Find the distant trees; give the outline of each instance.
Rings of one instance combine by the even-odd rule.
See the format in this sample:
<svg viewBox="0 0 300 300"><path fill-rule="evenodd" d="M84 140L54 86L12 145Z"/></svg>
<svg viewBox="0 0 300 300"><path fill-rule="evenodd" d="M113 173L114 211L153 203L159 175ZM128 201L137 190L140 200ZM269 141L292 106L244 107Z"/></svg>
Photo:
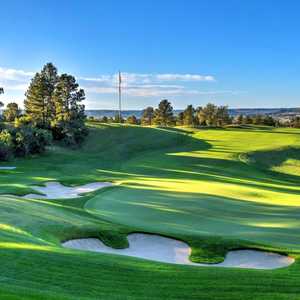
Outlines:
<svg viewBox="0 0 300 300"><path fill-rule="evenodd" d="M186 109L183 112L183 125L190 126L194 126L195 122L195 110L193 106L192 105L188 105Z"/></svg>
<svg viewBox="0 0 300 300"><path fill-rule="evenodd" d="M21 111L17 103L13 102L9 103L8 103L5 110L3 112L3 117L5 121L10 122L15 121L16 118L20 116L21 112Z"/></svg>
<svg viewBox="0 0 300 300"><path fill-rule="evenodd" d="M221 106L219 107L211 103L209 103L204 107L200 107L196 110L197 114L198 122L200 125L213 126L223 126L231 123L231 120L229 115L227 106Z"/></svg>
<svg viewBox="0 0 300 300"><path fill-rule="evenodd" d="M151 125L149 126L153 125L154 112L154 108L152 107L148 107L144 109L142 113L141 122L142 125Z"/></svg>
<svg viewBox="0 0 300 300"><path fill-rule="evenodd" d="M0 87L0 95L3 94L4 94L4 90L3 87ZM1 109L4 105L4 104L1 100L0 102L0 107Z"/></svg>
<svg viewBox="0 0 300 300"><path fill-rule="evenodd" d="M241 114L237 116L236 117L233 121L234 124L243 125L250 125L252 124L257 125L276 126L277 124L276 120L271 116L267 115L255 114L257 115L247 115L245 116Z"/></svg>
<svg viewBox="0 0 300 300"><path fill-rule="evenodd" d="M171 104L167 99L163 99L159 104L157 109L155 109L154 114L154 120L153 120L155 125L163 126L167 126L174 125L174 121L173 108L171 105Z"/></svg>
<svg viewBox="0 0 300 300"><path fill-rule="evenodd" d="M129 116L126 120L126 123L129 124L134 125L138 125L139 123L139 122L135 115L133 115Z"/></svg>

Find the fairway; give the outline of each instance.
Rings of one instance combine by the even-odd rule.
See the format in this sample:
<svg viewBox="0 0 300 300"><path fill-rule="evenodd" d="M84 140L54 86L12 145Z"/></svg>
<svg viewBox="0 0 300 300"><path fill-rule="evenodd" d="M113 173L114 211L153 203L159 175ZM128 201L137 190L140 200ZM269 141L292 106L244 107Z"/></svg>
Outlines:
<svg viewBox="0 0 300 300"><path fill-rule="evenodd" d="M3 299L127 299L204 299L298 299L300 268L298 260L300 249L300 203L299 166L300 130L252 126L241 128L230 127L221 129L158 128L90 123L90 134L82 149L71 150L53 146L43 155L26 159L18 159L9 163L17 169L0 170L0 245L0 294ZM135 232L156 234L181 240L192 247L192 262L214 263L222 261L227 252L234 249L251 248L269 250L290 255L297 259L290 267L274 270L259 270L173 265L130 257L62 248L61 243L75 238L100 238L106 245L121 249L128 246L127 235ZM52 181L72 186L98 182L111 182L115 184L96 191L92 191L79 198L67 199L27 199L20 196L36 192L32 186L43 185Z"/></svg>

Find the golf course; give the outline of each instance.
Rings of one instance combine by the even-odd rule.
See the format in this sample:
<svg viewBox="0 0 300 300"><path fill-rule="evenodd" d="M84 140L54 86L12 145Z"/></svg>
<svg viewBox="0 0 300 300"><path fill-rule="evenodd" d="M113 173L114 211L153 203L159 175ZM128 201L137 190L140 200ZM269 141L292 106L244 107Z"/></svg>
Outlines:
<svg viewBox="0 0 300 300"><path fill-rule="evenodd" d="M55 144L48 147L45 153L0 163L0 167L17 167L0 170L0 299L78 299L82 300L99 299L111 300L166 299L228 299L262 299L266 300L299 299L300 249L300 129L249 125L218 128L160 127L88 122L89 134L81 148L72 150ZM94 238L114 249L126 249L130 244L128 240L134 234L155 235L183 242L191 248L190 262L194 265L174 264L110 253L100 253L63 247L62 243L75 239ZM293 263L287 266L270 270L210 266L198 266L194 263L216 264L224 261L227 252L245 249L256 250L280 254L294 259ZM105 183L78 196L65 192L65 197L54 198L43 195L43 187L52 182L69 188L94 183Z"/></svg>

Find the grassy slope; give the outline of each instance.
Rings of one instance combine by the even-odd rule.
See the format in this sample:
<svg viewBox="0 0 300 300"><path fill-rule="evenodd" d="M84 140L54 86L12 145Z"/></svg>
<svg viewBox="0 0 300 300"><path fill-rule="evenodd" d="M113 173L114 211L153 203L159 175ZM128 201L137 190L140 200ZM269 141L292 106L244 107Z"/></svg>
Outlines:
<svg viewBox="0 0 300 300"><path fill-rule="evenodd" d="M194 246L194 257L204 259L211 254L216 260L228 248L246 245L248 239L252 244L264 242L269 247L281 247L298 250L299 189L296 175L286 175L283 179L276 172L258 168L255 162L241 161L244 153L291 145L298 146L299 130L211 130L195 132L191 137L172 131L133 127L113 127L99 127L93 131L87 144L81 151L67 152L61 149L54 149L44 157L14 162L19 167L13 171L1 171L0 180L1 192L19 194L29 192L28 184L40 184L49 180L57 180L70 184L107 180L123 183L122 187L109 188L76 200L45 201L22 199L12 196L0 196L0 294L3 299L251 299L298 299L300 267L298 261L291 267L273 271L237 270L179 266L143 261L138 259L68 250L59 247L59 242L69 238L83 236L101 236L109 245L126 246L125 233L136 230L162 233L184 239ZM93 214L86 212L85 205ZM207 246L201 249L199 245Z"/></svg>

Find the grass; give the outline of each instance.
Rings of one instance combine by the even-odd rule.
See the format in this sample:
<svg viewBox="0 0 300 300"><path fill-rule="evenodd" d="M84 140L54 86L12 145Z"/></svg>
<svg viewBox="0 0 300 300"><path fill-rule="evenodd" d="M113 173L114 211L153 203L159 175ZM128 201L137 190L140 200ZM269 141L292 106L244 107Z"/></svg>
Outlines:
<svg viewBox="0 0 300 300"><path fill-rule="evenodd" d="M299 261L287 268L270 271L211 268L171 265L126 257L69 250L60 247L60 242L71 238L82 237L99 237L108 245L123 249L128 245L126 235L131 232L143 232L156 233L177 238L188 242L193 248L192 261L213 262L221 261L228 250L249 247L289 253L298 258L300 251L299 241L300 227L300 191L297 160L300 129L273 129L266 127L250 127L201 130L180 128L170 130L161 128L147 128L131 126L104 125L93 123L90 136L82 149L70 151L59 147L54 147L41 157L18 160L8 163L17 166L16 170L0 170L0 189L2 194L10 193L16 196L0 195L0 294L3 299L210 299L299 299L300 287L299 283L300 269ZM81 199L53 200L37 200L23 199L17 196L31 192L30 185L56 180L68 185L107 180L120 184L87 195Z"/></svg>

